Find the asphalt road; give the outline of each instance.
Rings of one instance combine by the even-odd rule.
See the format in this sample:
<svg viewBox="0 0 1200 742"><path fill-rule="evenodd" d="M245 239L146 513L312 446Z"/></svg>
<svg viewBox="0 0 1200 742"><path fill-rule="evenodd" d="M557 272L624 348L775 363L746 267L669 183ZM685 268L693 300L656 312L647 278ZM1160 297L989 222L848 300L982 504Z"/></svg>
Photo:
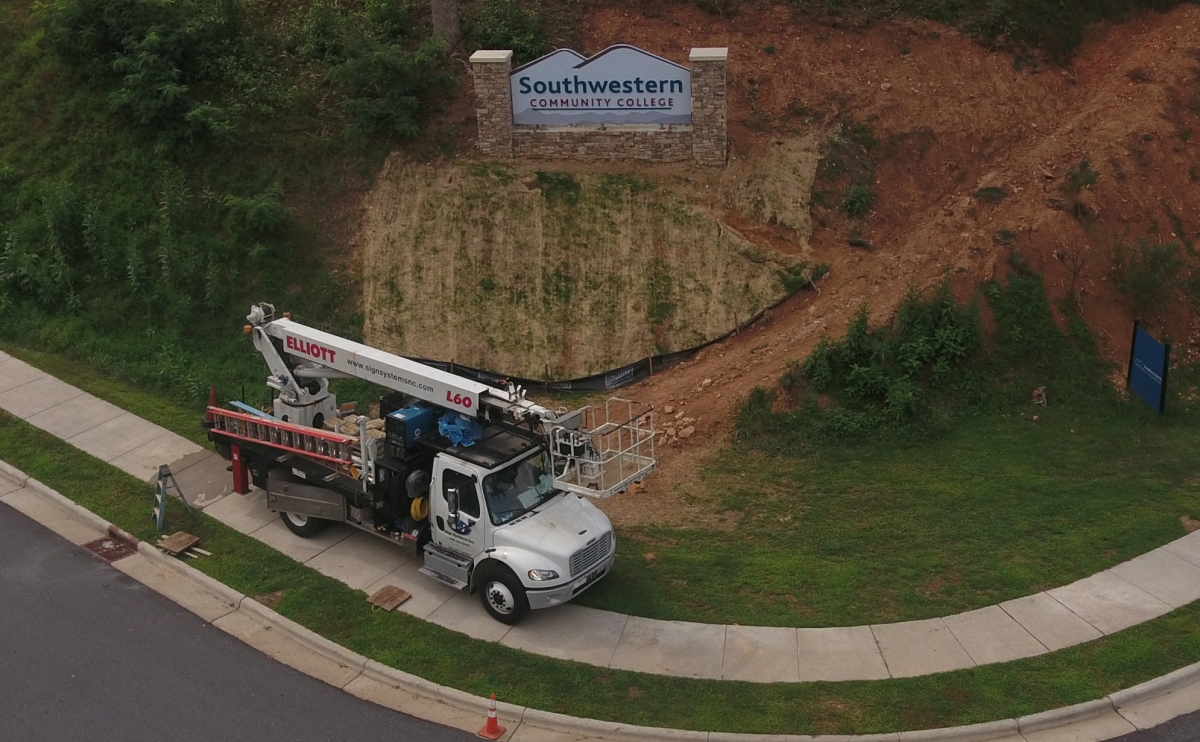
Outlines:
<svg viewBox="0 0 1200 742"><path fill-rule="evenodd" d="M280 664L212 626L0 502L0 740L7 742L132 742L252 740L256 742L379 741L462 742L474 736L400 714L359 699Z"/></svg>
<svg viewBox="0 0 1200 742"><path fill-rule="evenodd" d="M1132 733L1116 738L1109 742L1195 742L1200 741L1200 712L1194 712L1158 726L1146 731Z"/></svg>

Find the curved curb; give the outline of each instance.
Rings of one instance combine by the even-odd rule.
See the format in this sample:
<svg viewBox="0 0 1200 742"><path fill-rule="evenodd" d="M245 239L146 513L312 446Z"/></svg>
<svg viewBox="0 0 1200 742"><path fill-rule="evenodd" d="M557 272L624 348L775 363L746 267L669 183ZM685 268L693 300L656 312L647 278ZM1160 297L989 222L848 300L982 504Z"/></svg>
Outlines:
<svg viewBox="0 0 1200 742"><path fill-rule="evenodd" d="M235 610L242 606L244 601L249 600L246 596L215 579L203 573L176 559L168 557L157 548L142 540L136 547L139 554L159 564L196 583L204 589L230 602Z"/></svg>
<svg viewBox="0 0 1200 742"><path fill-rule="evenodd" d="M496 703L499 715L522 725L598 739L626 742L633 740L694 740L706 742L907 742L975 742L1012 737L1088 721L1136 704L1200 683L1200 662L1099 699L1021 717L964 726L866 735L770 735L682 730L643 726L581 718L500 702ZM477 715L486 714L490 700L439 684L379 663L327 639L268 608L185 563L168 557L146 542L137 543L137 553L167 567L203 590L219 595L272 630L340 666L358 673L340 687L344 688L362 677L423 699ZM57 504L84 523L106 533L123 532L119 528L0 459L0 472L19 483L19 488L34 492Z"/></svg>

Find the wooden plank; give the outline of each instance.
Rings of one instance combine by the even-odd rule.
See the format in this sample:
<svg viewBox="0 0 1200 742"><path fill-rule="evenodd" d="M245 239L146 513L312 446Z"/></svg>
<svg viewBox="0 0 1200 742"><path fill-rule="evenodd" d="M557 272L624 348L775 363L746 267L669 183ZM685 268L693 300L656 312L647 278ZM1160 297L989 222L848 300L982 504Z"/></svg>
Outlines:
<svg viewBox="0 0 1200 742"><path fill-rule="evenodd" d="M368 602L381 608L386 611L390 611L394 609L411 597L410 593L400 588L393 585L386 585L368 598Z"/></svg>
<svg viewBox="0 0 1200 742"><path fill-rule="evenodd" d="M199 537L181 531L159 542L158 546L170 555L174 556L199 542Z"/></svg>

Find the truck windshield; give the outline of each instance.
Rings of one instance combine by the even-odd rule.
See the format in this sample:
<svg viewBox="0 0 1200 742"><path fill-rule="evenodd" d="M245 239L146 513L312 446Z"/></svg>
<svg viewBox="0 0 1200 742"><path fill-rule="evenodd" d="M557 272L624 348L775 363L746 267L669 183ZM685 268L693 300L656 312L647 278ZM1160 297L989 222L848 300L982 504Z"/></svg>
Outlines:
<svg viewBox="0 0 1200 742"><path fill-rule="evenodd" d="M546 450L540 452L484 477L483 488L490 517L493 525L502 525L524 514L550 500L556 493L553 483L554 478L550 458Z"/></svg>

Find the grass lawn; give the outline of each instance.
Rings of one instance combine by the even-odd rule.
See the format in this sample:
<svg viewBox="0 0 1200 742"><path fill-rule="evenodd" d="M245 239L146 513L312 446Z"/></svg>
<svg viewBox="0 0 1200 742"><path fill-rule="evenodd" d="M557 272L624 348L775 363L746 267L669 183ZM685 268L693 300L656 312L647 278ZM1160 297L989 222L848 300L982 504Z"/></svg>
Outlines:
<svg viewBox="0 0 1200 742"><path fill-rule="evenodd" d="M623 533L617 567L611 577L581 597L581 603L617 611L667 619L789 626L852 625L937 617L976 608L1072 582L1185 535L1180 516L1200 516L1200 425L1191 413L1178 407L1162 418L1137 402L1116 402L1106 405L1022 406L1007 413L982 414L962 420L952 432L919 442L828 443L796 451L766 452L749 445L736 445L709 463L694 505L709 512L733 511L739 518L731 532L646 527Z"/></svg>
<svg viewBox="0 0 1200 742"><path fill-rule="evenodd" d="M1114 636L1038 658L921 678L860 682L757 685L746 683L680 679L612 670L536 656L468 638L403 614L374 611L361 594L202 514L189 517L181 508L169 509L168 531L181 527L197 535L213 555L190 564L252 597L283 591L277 611L328 638L382 662L437 682L481 695L497 692L503 700L567 714L653 726L756 733L853 734L948 726L1015 716L1093 699L1200 660L1200 605L1193 604ZM153 539L150 486L13 417L0 413L0 457L107 519L143 538Z"/></svg>

